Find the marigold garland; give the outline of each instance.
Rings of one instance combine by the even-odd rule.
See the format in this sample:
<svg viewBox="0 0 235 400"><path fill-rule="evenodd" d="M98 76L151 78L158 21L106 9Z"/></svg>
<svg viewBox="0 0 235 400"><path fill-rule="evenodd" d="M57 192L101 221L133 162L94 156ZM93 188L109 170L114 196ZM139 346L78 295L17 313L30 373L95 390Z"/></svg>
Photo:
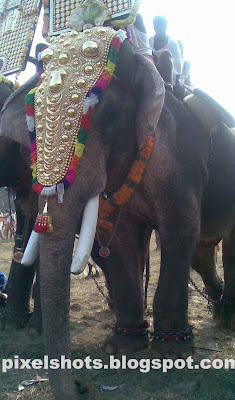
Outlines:
<svg viewBox="0 0 235 400"><path fill-rule="evenodd" d="M100 199L99 212L98 224L97 225L99 233L106 232L112 232L114 228L113 224L107 220L112 212L118 207L124 206L130 199L135 190L137 186L141 181L148 161L150 157L154 143L154 137L152 136L146 137L144 149L139 152L136 160L133 164L125 180L123 185L113 194L113 196L107 199Z"/></svg>

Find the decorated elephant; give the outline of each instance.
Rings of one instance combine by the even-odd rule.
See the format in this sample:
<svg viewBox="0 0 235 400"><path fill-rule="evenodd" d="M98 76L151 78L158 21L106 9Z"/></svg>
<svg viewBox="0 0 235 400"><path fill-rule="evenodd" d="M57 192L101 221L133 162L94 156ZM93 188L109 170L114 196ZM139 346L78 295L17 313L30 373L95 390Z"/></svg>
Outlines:
<svg viewBox="0 0 235 400"><path fill-rule="evenodd" d="M179 101L170 92L166 92L165 102L157 128L153 133L150 128L146 136L139 129L139 116L151 101L155 88L155 70L153 65L142 57L135 55L129 43L125 41L117 46L117 54L112 67L113 75L108 75L106 68L112 52L112 39L109 51L102 56L103 70L100 78L110 78L108 84L101 86L102 80L94 81L88 97L93 93L92 107L87 109L89 116L81 118L81 128L88 133L86 141L76 148L84 150L76 173L72 174L74 181L63 194L63 202L58 204L57 195L47 198L48 212L43 214L45 200L42 196L39 203L40 217L36 224L39 229L41 224L47 230L53 227L53 232L40 233L40 256L41 298L46 351L50 358L59 359L61 354L70 358L69 309L70 266L72 259L73 239L82 214L87 214L86 204L99 194L100 198L97 238L92 250L92 256L98 265L102 264L106 269L111 282L116 309L117 321L105 344L106 351L110 353L144 348L148 343L147 327L143 319L142 268L148 251L151 227L158 229L160 235L162 256L160 277L154 301L154 332L152 344L154 351L159 355L183 356L191 353L192 337L187 318L189 267L197 244L200 238L210 246L214 246L221 238L226 237L227 243L225 265L224 309L230 312L229 322L234 328L234 270L233 266L234 186L234 155L235 139L229 128L233 123L233 119L199 91L183 103ZM40 175L34 176L33 184L38 192L45 190L48 196L55 188L45 189L52 185L50 171L56 176L61 173L61 157L69 164L69 157L64 151L71 125L80 126L76 118L80 111L76 105L87 96L87 92L81 90L91 79L93 62L100 62L102 37L106 37L107 28L94 29L78 34L72 32L54 40L44 56L46 66L41 85L36 93L36 125L38 133L37 143L45 145L45 170L39 155L37 170L46 177L47 186ZM72 379L71 370L49 371L52 390L55 399L79 399L78 390ZM203 278L211 288L211 292L221 295L220 281L209 264ZM69 62L80 64L85 56L85 68L91 74L70 76ZM51 152L52 130L59 132L60 122L62 127L58 142L58 154ZM76 263L77 259L85 263L78 253L73 263L73 272L77 273L80 267ZM6 128L6 121L8 114L3 111L1 121L2 133ZM33 120L29 118L32 144L35 140ZM28 105L34 107L34 91L28 96ZM74 38L78 39L79 47L76 54L72 48ZM34 155L32 159L35 171L35 147L31 145ZM115 32L111 35L118 44ZM33 108L28 107L28 111L34 114ZM67 86L68 80L76 84ZM78 55L70 60L71 54Z"/></svg>

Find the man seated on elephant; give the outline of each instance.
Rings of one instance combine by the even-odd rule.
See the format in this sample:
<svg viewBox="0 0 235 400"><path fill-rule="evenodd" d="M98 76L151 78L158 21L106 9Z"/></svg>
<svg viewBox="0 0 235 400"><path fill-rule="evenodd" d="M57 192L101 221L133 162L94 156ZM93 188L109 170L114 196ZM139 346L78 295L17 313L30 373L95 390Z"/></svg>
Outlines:
<svg viewBox="0 0 235 400"><path fill-rule="evenodd" d="M178 43L170 38L167 34L168 20L163 16L156 16L153 20L153 24L155 32L155 35L150 38L149 43L153 53L153 57L156 65L159 56L165 51L170 51L171 55L172 55L174 68L173 71L173 86L179 80L181 75L182 69L182 61L180 48Z"/></svg>

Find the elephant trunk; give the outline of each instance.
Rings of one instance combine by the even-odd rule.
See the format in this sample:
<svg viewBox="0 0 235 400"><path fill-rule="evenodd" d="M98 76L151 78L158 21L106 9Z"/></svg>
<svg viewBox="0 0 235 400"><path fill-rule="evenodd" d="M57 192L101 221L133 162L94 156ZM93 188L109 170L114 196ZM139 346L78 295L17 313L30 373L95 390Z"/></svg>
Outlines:
<svg viewBox="0 0 235 400"><path fill-rule="evenodd" d="M99 203L99 197L98 195L89 200L84 210L82 223L79 238L78 244L74 255L71 267L71 272L76 275L82 273L86 266L88 262L91 252L93 246L96 229L98 215Z"/></svg>
<svg viewBox="0 0 235 400"><path fill-rule="evenodd" d="M45 353L50 359L58 359L62 356L71 361L70 344L69 314L70 304L70 270L76 225L82 210L78 206L79 210L66 200L70 196L65 196L65 201L58 209L57 198L50 198L49 203L54 229L52 234L40 234L40 286L43 328L45 343ZM49 377L53 395L56 400L74 400L79 397L76 386L72 378L72 371L66 364L65 369L61 368L54 370L49 368ZM72 211L69 214L68 210Z"/></svg>

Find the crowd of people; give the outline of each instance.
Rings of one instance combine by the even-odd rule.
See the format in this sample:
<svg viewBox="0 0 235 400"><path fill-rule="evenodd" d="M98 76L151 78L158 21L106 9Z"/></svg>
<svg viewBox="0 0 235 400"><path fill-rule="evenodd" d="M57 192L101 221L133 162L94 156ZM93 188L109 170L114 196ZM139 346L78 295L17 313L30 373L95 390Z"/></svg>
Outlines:
<svg viewBox="0 0 235 400"><path fill-rule="evenodd" d="M15 213L6 213L0 213L0 239L4 240L11 239L12 239L15 233L16 225L16 217Z"/></svg>

